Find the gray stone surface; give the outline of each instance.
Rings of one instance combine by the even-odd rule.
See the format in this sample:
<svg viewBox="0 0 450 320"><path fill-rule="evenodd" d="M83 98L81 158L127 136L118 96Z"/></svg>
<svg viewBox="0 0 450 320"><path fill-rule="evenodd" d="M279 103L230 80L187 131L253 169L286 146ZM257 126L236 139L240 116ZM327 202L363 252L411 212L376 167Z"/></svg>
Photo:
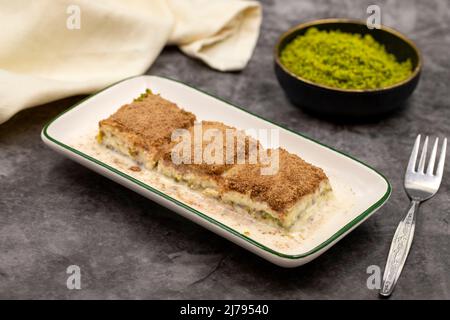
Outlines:
<svg viewBox="0 0 450 320"><path fill-rule="evenodd" d="M377 299L377 292L366 288L366 268L370 265L384 265L388 247L398 222L403 215L408 202L402 187L403 170L413 141L418 132L431 135L450 136L450 58L450 5L448 1L380 1L384 23L402 31L415 40L425 56L425 66L420 84L410 101L407 109L377 123L356 125L337 125L309 116L289 103L277 83L272 68L272 48L279 34L299 22L326 17L364 18L366 8L372 1L324 1L264 0L264 21L256 51L248 67L240 73L219 73L183 55L175 48L167 48L148 72L181 80L240 105L262 116L349 153L377 168L386 175L393 185L393 193L389 202L370 219L315 261L295 269L282 269L271 264L136 194L51 151L40 141L40 131L45 123L82 98L74 97L21 112L0 127L0 298L62 298L66 299L115 298L187 298L348 299ZM421 208L413 248L393 299L450 299L450 271L449 220L450 204L449 165L439 194ZM82 272L82 289L70 291L66 288L66 267L72 264L80 265Z"/></svg>

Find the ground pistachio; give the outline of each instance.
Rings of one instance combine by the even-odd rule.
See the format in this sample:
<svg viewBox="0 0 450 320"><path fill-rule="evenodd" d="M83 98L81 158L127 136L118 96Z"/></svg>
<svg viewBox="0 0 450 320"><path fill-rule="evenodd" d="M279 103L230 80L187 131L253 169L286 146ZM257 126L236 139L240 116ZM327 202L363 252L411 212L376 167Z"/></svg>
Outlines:
<svg viewBox="0 0 450 320"><path fill-rule="evenodd" d="M344 89L376 89L391 86L404 80L412 74L412 64L409 59L402 62L397 61L395 56L387 52L384 46L378 42L369 34L364 35L347 33L338 30L326 31L321 31L313 27L308 29L304 35L298 36L285 46L280 55L280 61L291 72L303 78L318 84Z"/></svg>

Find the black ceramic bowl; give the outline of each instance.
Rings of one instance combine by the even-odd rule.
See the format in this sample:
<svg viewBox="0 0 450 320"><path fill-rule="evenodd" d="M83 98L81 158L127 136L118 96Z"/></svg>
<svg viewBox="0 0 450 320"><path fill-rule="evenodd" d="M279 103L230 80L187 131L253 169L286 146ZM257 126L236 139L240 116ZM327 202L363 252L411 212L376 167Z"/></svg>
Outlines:
<svg viewBox="0 0 450 320"><path fill-rule="evenodd" d="M334 119L349 120L376 118L387 114L401 107L414 90L419 80L422 64L422 59L419 51L413 42L398 32L390 28L383 26L379 29L369 29L363 21L340 19L324 19L298 25L282 35L275 47L275 72L279 82L289 99L295 104L312 113ZM296 37L305 33L309 27L315 27L320 30L339 30L350 33L371 34L375 40L384 45L387 51L392 54L401 62L409 58L413 66L413 72L408 78L401 82L391 86L378 89L362 90L351 90L335 88L315 83L294 74L283 66L279 58L280 53L286 45Z"/></svg>

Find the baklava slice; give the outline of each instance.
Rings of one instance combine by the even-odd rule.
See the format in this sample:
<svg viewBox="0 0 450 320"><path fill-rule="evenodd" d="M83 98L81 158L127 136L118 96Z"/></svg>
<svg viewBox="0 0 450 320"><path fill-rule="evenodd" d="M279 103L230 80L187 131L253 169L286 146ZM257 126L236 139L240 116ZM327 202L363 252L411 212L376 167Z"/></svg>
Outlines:
<svg viewBox="0 0 450 320"><path fill-rule="evenodd" d="M211 121L203 121L196 124L181 134L168 146L158 162L158 171L167 176L186 183L192 188L201 190L206 194L213 196L218 196L218 187L224 173L233 167L236 163L249 161L250 155L250 151L257 148L258 142L246 136L244 132L219 122Z"/></svg>
<svg viewBox="0 0 450 320"><path fill-rule="evenodd" d="M193 125L195 119L195 115L180 108L175 104L166 100L159 95L152 94L149 89L146 92L129 104L124 105L107 119L100 121L99 126L99 132L97 138L98 142L112 149L130 157L150 169L154 168L161 153L165 146L170 143L172 132L177 129L187 128Z"/></svg>
<svg viewBox="0 0 450 320"><path fill-rule="evenodd" d="M237 165L226 172L223 176L221 195L223 201L244 207L249 211L266 218L274 219L281 226L288 228L310 207L316 202L324 200L331 192L331 187L328 179L323 170L308 163L299 157L280 148L267 150L271 156L274 152L278 153L278 169L271 174L262 174L261 169L268 165L263 163L244 165Z"/></svg>

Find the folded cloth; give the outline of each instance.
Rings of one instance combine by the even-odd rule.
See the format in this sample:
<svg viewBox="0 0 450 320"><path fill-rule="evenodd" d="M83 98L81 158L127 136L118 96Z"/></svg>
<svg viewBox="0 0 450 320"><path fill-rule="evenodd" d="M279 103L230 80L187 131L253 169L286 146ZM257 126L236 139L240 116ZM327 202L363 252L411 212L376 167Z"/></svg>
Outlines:
<svg viewBox="0 0 450 320"><path fill-rule="evenodd" d="M90 93L127 77L144 73L154 61L166 44L178 45L185 54L200 59L212 68L222 71L233 71L243 69L249 60L256 44L262 16L260 4L255 1L233 0L82 0L24 0L20 1L0 0L0 124L20 110L72 95Z"/></svg>

